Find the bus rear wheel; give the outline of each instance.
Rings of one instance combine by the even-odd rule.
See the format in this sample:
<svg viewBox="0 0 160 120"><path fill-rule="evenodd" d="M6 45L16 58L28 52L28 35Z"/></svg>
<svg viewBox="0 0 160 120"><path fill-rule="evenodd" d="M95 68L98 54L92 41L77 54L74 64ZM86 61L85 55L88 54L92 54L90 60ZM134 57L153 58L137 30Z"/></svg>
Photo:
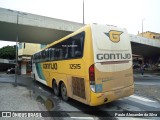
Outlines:
<svg viewBox="0 0 160 120"><path fill-rule="evenodd" d="M56 96L59 96L59 90L55 79L53 82L53 86L52 84L54 93Z"/></svg>
<svg viewBox="0 0 160 120"><path fill-rule="evenodd" d="M69 99L67 95L67 89L64 83L62 83L61 86L61 92L62 98L65 102L66 101Z"/></svg>

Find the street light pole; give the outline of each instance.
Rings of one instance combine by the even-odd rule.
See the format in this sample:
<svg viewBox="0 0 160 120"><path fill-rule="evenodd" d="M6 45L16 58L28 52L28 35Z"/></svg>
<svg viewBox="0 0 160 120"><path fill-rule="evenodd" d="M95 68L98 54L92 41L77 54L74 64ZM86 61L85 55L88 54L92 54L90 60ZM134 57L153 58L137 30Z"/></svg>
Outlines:
<svg viewBox="0 0 160 120"><path fill-rule="evenodd" d="M143 21L146 19L142 19L142 38L143 36Z"/></svg>
<svg viewBox="0 0 160 120"><path fill-rule="evenodd" d="M16 40L16 59L15 72L15 87L17 87L17 80L18 66L18 27L19 15L17 13L17 27Z"/></svg>
<svg viewBox="0 0 160 120"><path fill-rule="evenodd" d="M83 25L85 21L84 20L84 0L83 1Z"/></svg>
<svg viewBox="0 0 160 120"><path fill-rule="evenodd" d="M19 35L18 37L19 23L19 15L26 15L28 14L17 11L14 11L10 10L18 15L15 17L17 18L16 29L17 29L16 32L16 58L15 71L15 87L17 87L17 81L18 67L18 43Z"/></svg>

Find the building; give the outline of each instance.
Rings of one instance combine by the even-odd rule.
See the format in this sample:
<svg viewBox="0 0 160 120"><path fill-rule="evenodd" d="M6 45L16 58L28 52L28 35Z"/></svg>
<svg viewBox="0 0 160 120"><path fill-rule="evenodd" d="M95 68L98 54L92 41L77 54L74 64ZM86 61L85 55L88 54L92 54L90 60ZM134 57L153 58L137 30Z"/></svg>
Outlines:
<svg viewBox="0 0 160 120"><path fill-rule="evenodd" d="M18 48L18 70L20 74L29 74L31 71L31 56L36 52L45 47L46 45L39 44L27 43L19 43Z"/></svg>
<svg viewBox="0 0 160 120"><path fill-rule="evenodd" d="M146 38L155 39L160 39L160 33L150 32L151 31L148 31L138 34L138 36L142 36Z"/></svg>

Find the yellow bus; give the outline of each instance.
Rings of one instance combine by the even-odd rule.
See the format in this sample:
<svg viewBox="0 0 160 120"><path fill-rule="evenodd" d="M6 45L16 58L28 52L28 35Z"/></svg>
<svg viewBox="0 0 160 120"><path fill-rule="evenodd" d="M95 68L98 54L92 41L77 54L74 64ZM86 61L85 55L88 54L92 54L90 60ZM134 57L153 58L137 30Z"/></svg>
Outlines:
<svg viewBox="0 0 160 120"><path fill-rule="evenodd" d="M61 39L54 42L47 46L42 50L38 52L33 55L32 71L32 75L34 79L52 88L54 92L57 96L61 95L63 100L68 100L68 98L71 98L91 106L95 106L107 103L118 99L124 97L132 95L134 92L134 87L132 65L132 56L130 40L129 36L126 30L124 29L113 26L106 25L90 24L92 25L87 25L73 33Z"/></svg>

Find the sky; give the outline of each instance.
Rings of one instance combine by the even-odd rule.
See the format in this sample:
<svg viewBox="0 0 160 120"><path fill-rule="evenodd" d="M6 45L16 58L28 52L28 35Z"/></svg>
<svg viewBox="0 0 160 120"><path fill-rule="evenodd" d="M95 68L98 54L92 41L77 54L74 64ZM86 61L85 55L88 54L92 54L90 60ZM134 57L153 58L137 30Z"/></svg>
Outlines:
<svg viewBox="0 0 160 120"><path fill-rule="evenodd" d="M142 31L142 20L143 22L143 31L150 31L160 33L160 13L159 15L160 7L160 0L84 0L84 14L85 24L95 23L102 24L107 24L116 26L124 28L126 28L129 33L137 35L139 30L140 34ZM81 23L83 22L83 0L0 0L0 7L30 13L40 15L71 21ZM0 41L0 48L5 45L10 45L8 42L4 44ZM16 43L12 43L10 44L14 44Z"/></svg>

